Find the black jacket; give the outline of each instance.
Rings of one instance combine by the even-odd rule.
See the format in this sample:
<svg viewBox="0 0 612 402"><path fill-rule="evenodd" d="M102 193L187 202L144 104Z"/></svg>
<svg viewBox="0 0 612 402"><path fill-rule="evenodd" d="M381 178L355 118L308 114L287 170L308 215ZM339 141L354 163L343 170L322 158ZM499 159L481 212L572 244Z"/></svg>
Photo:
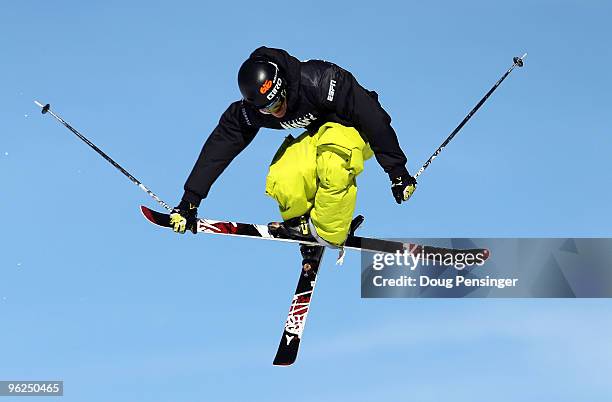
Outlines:
<svg viewBox="0 0 612 402"><path fill-rule="evenodd" d="M245 102L237 101L231 104L221 117L219 123L205 143L194 167L185 184L183 200L198 205L202 198L206 197L213 183L230 163L253 139L261 127L276 129L302 128L315 133L321 125L327 122L336 122L346 126L355 127L370 145L378 162L392 179L408 172L405 167L406 158L400 147L396 134L390 124L392 120L380 104L376 93L365 89L358 83L351 73L332 63L319 60L300 61L283 50L261 47L252 53L250 57L259 57L263 56L277 64L287 79L287 112L282 119L263 114Z"/></svg>

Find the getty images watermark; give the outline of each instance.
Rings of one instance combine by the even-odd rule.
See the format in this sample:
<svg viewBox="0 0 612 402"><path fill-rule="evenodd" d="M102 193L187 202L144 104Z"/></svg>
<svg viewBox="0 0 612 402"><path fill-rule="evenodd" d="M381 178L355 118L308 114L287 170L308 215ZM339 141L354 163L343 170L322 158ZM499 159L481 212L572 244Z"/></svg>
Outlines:
<svg viewBox="0 0 612 402"><path fill-rule="evenodd" d="M371 268L376 271L395 269L402 269L410 273L390 278L381 275L373 275L372 284L376 287L432 287L443 287L449 289L460 286L490 286L502 289L506 287L516 286L518 278L492 278L488 276L481 278L472 278L462 275L456 275L452 277L440 277L436 269L452 267L460 271L470 267L480 267L485 264L489 254L485 249L473 252L467 251L459 253L427 252L422 249L417 252L406 250L392 254L388 253L377 253L373 255ZM433 272L429 275L421 272L418 276L413 274L417 267L423 268L431 267Z"/></svg>
<svg viewBox="0 0 612 402"><path fill-rule="evenodd" d="M516 277L489 275L484 267L490 256L490 252L486 248L474 249L454 250L437 247L408 247L403 251L398 251L394 253L378 253L371 255L367 265L367 275L363 275L362 286L362 296L367 297L399 297L398 291L413 289L417 294L434 289L461 291L468 289L478 289L491 288L502 289L516 287L520 279ZM412 297L406 294L402 297Z"/></svg>
<svg viewBox="0 0 612 402"><path fill-rule="evenodd" d="M361 266L361 297L366 298L523 298L576 298L589 297L612 298L612 238L414 238L393 240L402 243L406 251L389 254L362 253Z"/></svg>

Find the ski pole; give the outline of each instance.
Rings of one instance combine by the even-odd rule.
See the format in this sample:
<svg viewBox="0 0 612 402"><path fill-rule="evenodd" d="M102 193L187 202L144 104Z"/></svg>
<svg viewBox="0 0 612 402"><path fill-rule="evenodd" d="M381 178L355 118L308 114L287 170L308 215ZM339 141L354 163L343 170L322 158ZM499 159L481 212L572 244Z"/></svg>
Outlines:
<svg viewBox="0 0 612 402"><path fill-rule="evenodd" d="M171 212L172 208L162 200L144 185L121 166L84 136L50 109L50 104L43 105L37 101L33 102L42 109L42 114L50 113L50 114L89 146L107 161L122 173L141 189L144 191L163 207Z"/></svg>
<svg viewBox="0 0 612 402"><path fill-rule="evenodd" d="M443 149L454 137L485 102L489 97L497 88L512 71L516 66L521 67L524 65L523 61L527 54L527 52L520 57L514 57L512 65L475 106L437 149L433 154L423 165L414 176L416 178L424 172L424 171L441 152Z"/></svg>

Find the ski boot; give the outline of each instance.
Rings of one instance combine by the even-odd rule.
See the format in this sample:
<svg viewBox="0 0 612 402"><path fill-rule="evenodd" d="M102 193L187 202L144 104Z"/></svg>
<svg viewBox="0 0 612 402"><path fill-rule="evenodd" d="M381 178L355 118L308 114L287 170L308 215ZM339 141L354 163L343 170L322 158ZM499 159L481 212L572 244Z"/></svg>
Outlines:
<svg viewBox="0 0 612 402"><path fill-rule="evenodd" d="M301 244L300 249L303 258L302 265L304 273L307 274L309 270L314 269L312 268L318 269L319 264L324 250L324 248L320 246L302 245ZM349 236L354 236L355 232L364 221L365 218L361 215L358 215L352 220L349 231ZM339 261L343 260L344 251L342 247L340 249Z"/></svg>
<svg viewBox="0 0 612 402"><path fill-rule="evenodd" d="M307 215L297 217L281 222L273 222L268 225L269 230L272 235L284 238L288 238L312 242L317 242L310 230ZM325 247L323 246L301 244L300 249L302 257L302 266L304 275L308 275L309 271L317 269Z"/></svg>
<svg viewBox="0 0 612 402"><path fill-rule="evenodd" d="M317 242L310 230L307 214L299 217L292 218L283 222L272 222L268 224L268 229L271 234L276 237L307 241L308 242Z"/></svg>
<svg viewBox="0 0 612 402"><path fill-rule="evenodd" d="M307 214L302 216L297 217L281 222L272 222L268 224L268 229L272 235L282 238L287 238L311 242L315 242L317 241L312 234L309 226ZM352 221L350 225L349 236L354 236L356 231L361 225L365 219L363 215L357 215Z"/></svg>
<svg viewBox="0 0 612 402"><path fill-rule="evenodd" d="M302 216L290 219L283 222L272 222L268 224L268 228L271 234L276 237L287 238L312 242L317 242L310 230L307 214ZM301 244L300 249L303 258L302 265L305 274L313 268L317 269L324 249L324 245L318 246ZM365 218L361 215L357 215L351 222L349 232L349 236L354 236L355 232L364 221ZM338 262L343 260L344 250L340 247L341 250Z"/></svg>

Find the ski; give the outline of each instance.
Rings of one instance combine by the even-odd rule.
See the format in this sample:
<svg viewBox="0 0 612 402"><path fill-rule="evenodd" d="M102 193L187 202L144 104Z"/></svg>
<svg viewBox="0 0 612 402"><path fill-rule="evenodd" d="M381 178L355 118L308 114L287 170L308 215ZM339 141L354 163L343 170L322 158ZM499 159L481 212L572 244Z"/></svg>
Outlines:
<svg viewBox="0 0 612 402"><path fill-rule="evenodd" d="M480 255L483 261L489 258L490 254L488 249L483 248L465 249L459 249L431 246L413 243L362 237L351 234L347 238L343 248L380 253L402 253L406 251L413 255L422 254L424 258L433 259L440 254L467 254ZM267 225L212 220L199 218L196 227L196 233L203 233L246 237L305 244L313 246L321 245L315 242L307 242L269 233ZM158 212L141 205L141 211L145 218L155 225L171 228L169 214Z"/></svg>
<svg viewBox="0 0 612 402"><path fill-rule="evenodd" d="M302 336L316 283L320 262L324 253L325 247L321 246L311 246L301 245L301 251L303 260L302 264L302 268L296 289L292 299L289 311L281 338L273 364L277 366L287 366L293 364L297 357Z"/></svg>

